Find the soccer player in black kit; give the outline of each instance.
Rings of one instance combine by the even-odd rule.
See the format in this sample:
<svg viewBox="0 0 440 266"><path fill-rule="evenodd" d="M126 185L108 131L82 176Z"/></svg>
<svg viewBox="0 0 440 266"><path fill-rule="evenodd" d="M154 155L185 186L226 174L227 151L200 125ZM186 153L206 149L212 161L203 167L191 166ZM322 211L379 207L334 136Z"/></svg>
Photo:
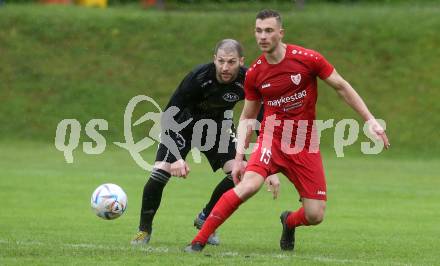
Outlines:
<svg viewBox="0 0 440 266"><path fill-rule="evenodd" d="M180 124L191 119L188 125L178 132L166 131L167 137L173 141L178 150L177 155L162 139L157 151L155 165L150 177L144 187L141 207L139 230L131 244L147 244L151 237L153 219L160 205L163 190L171 176L186 177L189 172L189 166L184 160L191 148L196 147L204 153L214 171L222 168L226 175L215 188L209 201L204 208L197 216L194 222L195 226L200 229L216 203L223 193L234 187L231 175L232 165L236 152L235 141L233 133L232 110L237 102L244 99L243 85L246 71L244 64L243 49L238 41L231 39L221 40L215 47L214 62L198 66L189 73L183 80L172 96L164 112L173 107L179 110L173 119ZM193 134L198 121L203 119L210 119L215 122L217 128L215 134L211 131L203 129L201 139L191 139L198 134ZM279 187L279 178L275 175L267 179L266 184L276 199ZM215 233L210 236L208 244L219 245L219 240ZM209 141L213 145L210 149L205 150Z"/></svg>

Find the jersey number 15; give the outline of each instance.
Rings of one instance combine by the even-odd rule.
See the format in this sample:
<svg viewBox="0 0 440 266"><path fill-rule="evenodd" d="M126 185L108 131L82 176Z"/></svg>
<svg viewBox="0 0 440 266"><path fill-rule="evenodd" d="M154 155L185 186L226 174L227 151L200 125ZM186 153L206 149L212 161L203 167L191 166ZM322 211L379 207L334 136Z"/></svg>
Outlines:
<svg viewBox="0 0 440 266"><path fill-rule="evenodd" d="M260 159L260 161L266 164L267 165L269 164L271 157L272 154L270 150L266 148L263 148L262 151Z"/></svg>

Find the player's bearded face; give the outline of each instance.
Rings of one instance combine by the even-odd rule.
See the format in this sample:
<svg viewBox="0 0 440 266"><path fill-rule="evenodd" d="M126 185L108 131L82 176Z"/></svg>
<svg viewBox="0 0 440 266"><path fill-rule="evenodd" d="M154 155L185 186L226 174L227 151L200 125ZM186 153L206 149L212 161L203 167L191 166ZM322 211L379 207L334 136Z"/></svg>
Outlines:
<svg viewBox="0 0 440 266"><path fill-rule="evenodd" d="M274 51L280 43L284 35L284 32L281 26L275 18L267 18L263 20L259 19L256 20L255 35L257 43L259 47L262 52L270 53Z"/></svg>
<svg viewBox="0 0 440 266"><path fill-rule="evenodd" d="M214 62L216 69L216 76L219 83L230 83L236 79L238 75L240 67L244 65L244 58L239 56L236 51L226 51L220 48L215 56L214 54Z"/></svg>

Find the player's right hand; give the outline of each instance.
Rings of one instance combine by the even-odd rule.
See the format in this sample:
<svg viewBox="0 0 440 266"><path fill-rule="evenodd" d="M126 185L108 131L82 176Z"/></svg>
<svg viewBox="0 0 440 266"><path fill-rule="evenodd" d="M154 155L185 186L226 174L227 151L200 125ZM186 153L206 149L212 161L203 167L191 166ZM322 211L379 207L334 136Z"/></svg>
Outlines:
<svg viewBox="0 0 440 266"><path fill-rule="evenodd" d="M381 140L384 144L385 149L387 149L390 147L390 143L384 129L379 123L376 119L371 119L367 121L369 131L376 139Z"/></svg>
<svg viewBox="0 0 440 266"><path fill-rule="evenodd" d="M171 168L170 171L172 176L181 177L186 178L190 171L190 169L188 165L185 160L181 159L179 159L179 160L171 164Z"/></svg>
<svg viewBox="0 0 440 266"><path fill-rule="evenodd" d="M231 174L233 179L234 184L236 185L240 182L242 177L243 177L247 163L246 161L240 160L235 159L233 163L232 170Z"/></svg>
<svg viewBox="0 0 440 266"><path fill-rule="evenodd" d="M265 183L267 187L267 191L272 192L273 195L273 199L277 199L277 198L279 194L280 182L277 173L266 178Z"/></svg>

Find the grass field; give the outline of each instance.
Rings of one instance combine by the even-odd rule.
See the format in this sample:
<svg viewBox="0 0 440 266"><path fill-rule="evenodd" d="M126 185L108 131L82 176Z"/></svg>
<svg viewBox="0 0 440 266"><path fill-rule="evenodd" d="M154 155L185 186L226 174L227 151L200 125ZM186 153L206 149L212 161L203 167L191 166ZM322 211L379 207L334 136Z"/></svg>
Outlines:
<svg viewBox="0 0 440 266"><path fill-rule="evenodd" d="M0 189L3 207L0 213L0 265L23 264L41 265L80 264L84 265L101 264L125 265L130 264L165 265L246 265L250 264L283 265L340 264L361 265L367 264L390 265L433 265L439 263L440 230L438 213L440 160L391 159L386 156L337 158L330 153L324 155L329 187L329 197L326 221L316 228L300 228L297 233L297 247L295 253L280 252L278 244L281 227L277 216L284 210L298 208L297 194L284 178L280 198L274 202L269 193L263 190L254 198L241 207L237 212L221 229L220 234L223 243L218 247L207 247L202 255L183 254L182 249L192 238L196 232L192 225L193 218L203 206L216 182L221 178L220 172L213 176L205 160L202 165L191 163L192 173L187 180L174 178L166 188L163 202L154 225L153 237L150 245L143 247L131 247L129 242L136 230L142 188L147 176L131 159L125 151L112 147L99 156L86 155L81 151L75 152L75 164L66 164L61 152L57 151L52 144L30 142L0 143ZM112 221L101 220L92 213L89 206L89 198L95 187L104 182L112 182L120 185L126 190L129 200L127 212L119 219ZM153 159L151 152L146 158Z"/></svg>

